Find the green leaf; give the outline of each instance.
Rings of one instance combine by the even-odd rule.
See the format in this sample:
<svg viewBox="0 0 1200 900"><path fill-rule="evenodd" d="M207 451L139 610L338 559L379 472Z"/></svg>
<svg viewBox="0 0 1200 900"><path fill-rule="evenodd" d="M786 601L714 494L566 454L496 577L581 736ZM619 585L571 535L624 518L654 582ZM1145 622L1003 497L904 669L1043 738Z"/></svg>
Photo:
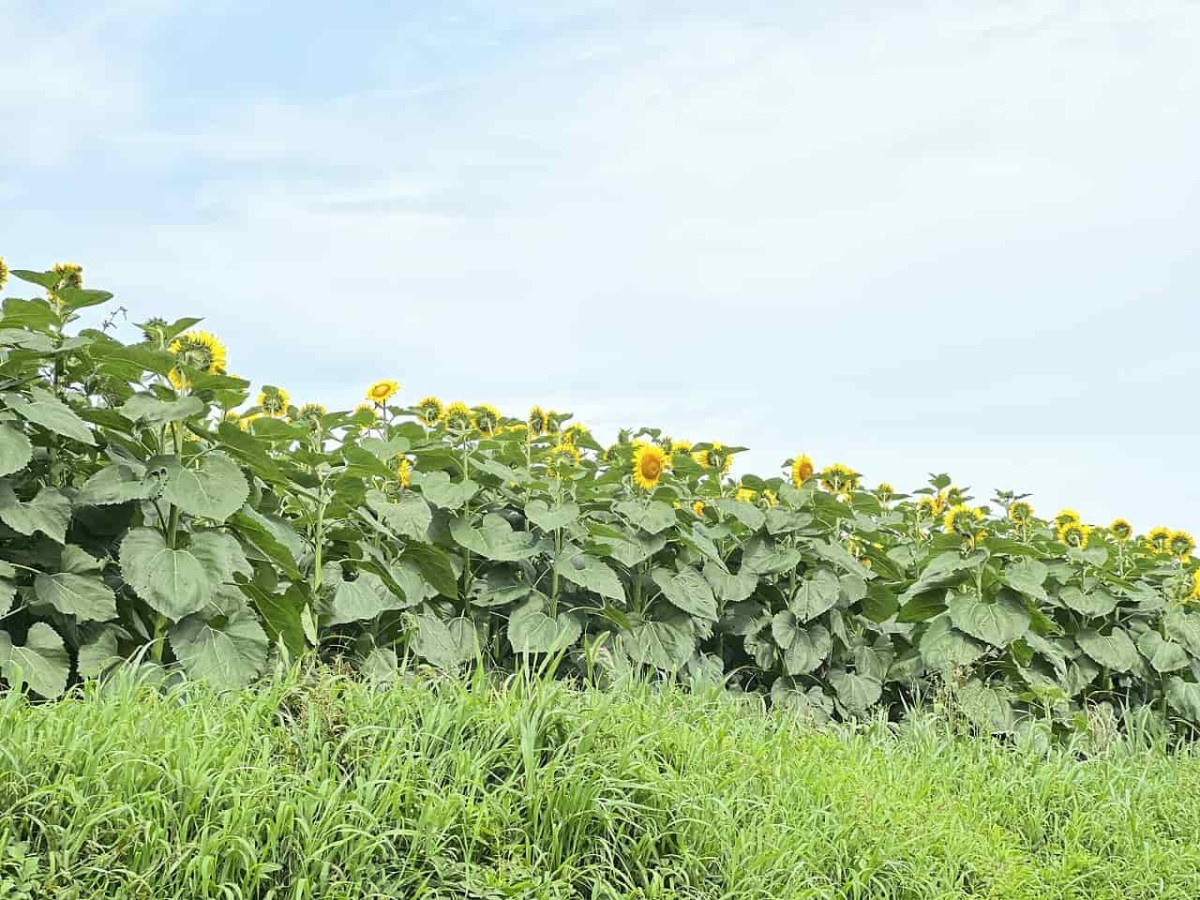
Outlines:
<svg viewBox="0 0 1200 900"><path fill-rule="evenodd" d="M1045 602L1048 598L1043 585L1049 573L1049 568L1037 560L1027 557L1023 557L1005 566L1003 576L1005 583L1015 590L1037 600Z"/></svg>
<svg viewBox="0 0 1200 900"><path fill-rule="evenodd" d="M821 568L798 584L789 602L789 608L801 622L808 622L832 608L838 601L840 590L840 583L837 577L831 570Z"/></svg>
<svg viewBox="0 0 1200 900"><path fill-rule="evenodd" d="M747 599L753 594L758 583L758 577L753 573L742 571L735 575L724 570L712 560L707 560L703 568L703 575L713 589L717 599L726 604L739 602Z"/></svg>
<svg viewBox="0 0 1200 900"><path fill-rule="evenodd" d="M691 659L695 644L690 620L683 614L677 613L666 619L640 621L619 632L618 645L628 658L634 662L665 670L679 670Z"/></svg>
<svg viewBox="0 0 1200 900"><path fill-rule="evenodd" d="M99 470L82 485L75 498L75 504L83 506L100 506L154 499L162 492L163 480L157 477L142 478L131 466L121 463L112 463Z"/></svg>
<svg viewBox="0 0 1200 900"><path fill-rule="evenodd" d="M862 603L861 609L862 615L868 619L880 624L898 613L899 608L898 599L895 592L878 581L874 581L868 586L867 594Z"/></svg>
<svg viewBox="0 0 1200 900"><path fill-rule="evenodd" d="M17 573L15 568L9 563L0 561L0 617L7 615L12 605L17 589L15 581Z"/></svg>
<svg viewBox="0 0 1200 900"><path fill-rule="evenodd" d="M1007 691L986 685L977 679L971 679L961 689L957 698L959 706L968 720L977 726L988 730L994 734L1003 734L1010 733L1015 725L1014 713Z"/></svg>
<svg viewBox="0 0 1200 900"><path fill-rule="evenodd" d="M1005 647L1023 635L1029 626L1031 619L1029 612L1016 596L1002 591L994 602L984 601L974 594L962 593L952 595L947 602L950 618L955 627L971 636L996 647Z"/></svg>
<svg viewBox="0 0 1200 900"><path fill-rule="evenodd" d="M768 539L759 536L753 538L745 545L740 572L761 576L788 571L796 567L802 558L800 552L793 547L778 546Z"/></svg>
<svg viewBox="0 0 1200 900"><path fill-rule="evenodd" d="M578 519L580 512L578 505L572 502L557 505L552 508L544 500L536 499L527 504L525 508L525 514L528 520L543 531L551 532L564 527L573 523Z"/></svg>
<svg viewBox="0 0 1200 900"><path fill-rule="evenodd" d="M86 422L51 392L36 387L31 390L33 401L26 401L22 398L14 398L10 395L9 406L21 417L48 430L90 446L94 446L95 442L91 431Z"/></svg>
<svg viewBox="0 0 1200 900"><path fill-rule="evenodd" d="M532 589L529 583L518 580L509 568L493 567L484 576L474 581L471 602L474 606L493 607L505 605L522 600L529 595Z"/></svg>
<svg viewBox="0 0 1200 900"><path fill-rule="evenodd" d="M563 555L555 560L554 569L569 582L597 594L602 597L621 603L625 602L625 593L620 580L616 573L600 559L584 553L576 548L566 547Z"/></svg>
<svg viewBox="0 0 1200 900"><path fill-rule="evenodd" d="M118 634L115 626L103 626L94 638L80 646L78 651L77 666L78 673L81 678L91 678L98 677L115 666L125 661L119 652Z"/></svg>
<svg viewBox="0 0 1200 900"><path fill-rule="evenodd" d="M39 530L60 544L65 543L67 530L71 517L71 503L57 488L42 487L32 502L24 503L17 498L9 481L0 481L0 519L13 530L25 535L32 535Z"/></svg>
<svg viewBox="0 0 1200 900"><path fill-rule="evenodd" d="M819 557L850 574L857 576L867 582L877 576L857 559L840 543L818 540L811 540L806 543Z"/></svg>
<svg viewBox="0 0 1200 900"><path fill-rule="evenodd" d="M1118 672L1126 672L1131 670L1137 665L1138 659L1137 649L1125 630L1115 626L1109 635L1103 635L1093 629L1082 629L1076 635L1076 641L1087 656L1102 666Z"/></svg>
<svg viewBox="0 0 1200 900"><path fill-rule="evenodd" d="M189 677L207 682L220 691L243 687L260 674L265 666L269 644L268 637L252 612L245 606L228 616L206 622L200 615L189 616L171 627L169 631L170 643L180 664Z"/></svg>
<svg viewBox="0 0 1200 900"><path fill-rule="evenodd" d="M756 531L766 523L766 514L759 508L752 503L729 498L719 498L711 501L711 505L727 516L732 516L752 532Z"/></svg>
<svg viewBox="0 0 1200 900"><path fill-rule="evenodd" d="M1189 664L1188 654L1180 644L1171 641L1167 641L1156 631L1151 630L1141 634L1137 641L1137 648L1155 670L1160 673L1165 673L1187 668Z"/></svg>
<svg viewBox="0 0 1200 900"><path fill-rule="evenodd" d="M945 596L944 592L937 590L931 590L911 597L899 609L897 616L897 623L907 624L923 622L933 618L946 610ZM903 599L904 594L898 600Z"/></svg>
<svg viewBox="0 0 1200 900"><path fill-rule="evenodd" d="M618 531L603 525L595 525L591 531L593 539L607 547L609 555L630 569L647 560L666 546L666 535L652 535L641 531L631 532Z"/></svg>
<svg viewBox="0 0 1200 900"><path fill-rule="evenodd" d="M418 486L424 497L435 506L451 511L459 509L473 497L479 489L479 484L469 479L453 483L447 473L439 471L426 474L418 472L412 474L413 485Z"/></svg>
<svg viewBox="0 0 1200 900"><path fill-rule="evenodd" d="M949 617L943 617L933 621L922 636L919 643L920 656L931 669L943 671L970 666L986 652L984 646L973 639L952 628Z"/></svg>
<svg viewBox="0 0 1200 900"><path fill-rule="evenodd" d="M0 671L11 685L25 684L36 693L46 698L58 697L65 691L70 669L70 658L62 639L52 627L42 622L36 622L28 629L25 646L15 645L8 633L0 630Z"/></svg>
<svg viewBox="0 0 1200 900"><path fill-rule="evenodd" d="M10 475L25 468L32 456L32 447L30 441L23 432L9 424L0 425L0 477Z"/></svg>
<svg viewBox="0 0 1200 900"><path fill-rule="evenodd" d="M684 566L676 573L664 568L655 568L652 573L652 578L662 591L667 600L679 609L694 616L714 622L718 619L716 603L711 586L700 573L690 566Z"/></svg>
<svg viewBox="0 0 1200 900"><path fill-rule="evenodd" d="M138 393L129 398L120 408L121 415L136 423L151 425L182 421L203 416L207 413L208 407L199 397L192 395L172 400L162 400L149 393Z"/></svg>
<svg viewBox="0 0 1200 900"><path fill-rule="evenodd" d="M145 527L132 529L127 535L120 546L120 563L125 580L141 598L157 612L174 621L203 610L213 597L212 585L199 560L189 551L168 548L162 534L155 530Z"/></svg>
<svg viewBox="0 0 1200 900"><path fill-rule="evenodd" d="M518 653L556 653L574 644L582 633L582 624L578 616L569 612L562 612L553 617L545 612L545 600L540 596L534 596L517 608L510 615L508 626L508 637L514 651Z"/></svg>
<svg viewBox="0 0 1200 900"><path fill-rule="evenodd" d="M249 595L261 618L261 623L270 640L281 642L291 655L299 657L307 650L310 642L305 623L305 616L309 611L305 589L299 585L293 585L281 594L269 593L251 582L242 587Z"/></svg>
<svg viewBox="0 0 1200 900"><path fill-rule="evenodd" d="M1200 614L1194 614L1178 608L1171 608L1163 618L1164 627L1168 637L1183 645L1193 656L1200 657Z"/></svg>
<svg viewBox="0 0 1200 900"><path fill-rule="evenodd" d="M1178 676L1173 676L1168 679L1165 691L1166 698L1171 707L1188 721L1195 723L1200 722L1200 684L1185 681Z"/></svg>
<svg viewBox="0 0 1200 900"><path fill-rule="evenodd" d="M783 662L785 671L790 675L808 674L818 668L829 655L832 650L832 639L828 630L820 625L803 628L791 611L784 611L775 615L772 621L772 634L776 642L783 650Z"/></svg>
<svg viewBox="0 0 1200 900"><path fill-rule="evenodd" d="M1118 600L1110 592L1098 586L1089 591L1085 592L1078 587L1071 585L1062 588L1059 594L1059 600L1069 608L1086 616L1094 618L1105 617L1112 613L1116 607Z"/></svg>
<svg viewBox="0 0 1200 900"><path fill-rule="evenodd" d="M429 529L432 522L432 512L424 497L410 491L403 491L395 501L389 501L381 491L370 489L366 495L367 505L375 512L386 526L401 536L421 541L428 540Z"/></svg>
<svg viewBox="0 0 1200 900"><path fill-rule="evenodd" d="M625 500L615 505L615 511L626 518L633 526L652 534L656 534L677 523L674 509L669 505L661 501L654 500L646 502L634 500Z"/></svg>
<svg viewBox="0 0 1200 900"><path fill-rule="evenodd" d="M406 546L402 554L402 561L410 561L416 565L424 579L443 597L456 598L458 593L457 576L450 558L444 551L430 545L413 543Z"/></svg>
<svg viewBox="0 0 1200 900"><path fill-rule="evenodd" d="M214 590L222 584L235 584L234 573L243 575L248 579L253 576L253 571L239 542L231 534L213 530L205 530L192 534L188 550L198 559L208 576Z"/></svg>
<svg viewBox="0 0 1200 900"><path fill-rule="evenodd" d="M982 551L976 551L964 558L958 550L944 551L932 558L922 570L918 578L900 597L901 603L932 589L945 586L961 579L965 571L982 564L988 554Z"/></svg>
<svg viewBox="0 0 1200 900"><path fill-rule="evenodd" d="M325 625L332 626L358 621L371 621L385 611L402 609L409 605L404 599L393 594L381 577L369 571L359 570L356 580L348 581L341 576L341 564L333 563L326 568L326 581L333 589L333 596L328 608Z"/></svg>
<svg viewBox="0 0 1200 900"><path fill-rule="evenodd" d="M81 621L107 621L117 618L117 611L114 592L98 577L90 577L69 572L60 572L52 574L41 573L36 576L34 584L36 595L39 601L53 606L58 612L74 616Z"/></svg>
<svg viewBox="0 0 1200 900"><path fill-rule="evenodd" d="M223 522L240 509L249 496L249 487L240 467L229 457L218 451L206 455L194 466L177 466L169 470L163 493L165 499L187 513L219 522Z"/></svg>
<svg viewBox="0 0 1200 900"><path fill-rule="evenodd" d="M852 672L837 671L830 673L829 679L835 690L839 701L846 709L854 713L863 713L880 700L882 693L882 684L876 679Z"/></svg>
<svg viewBox="0 0 1200 900"><path fill-rule="evenodd" d="M287 525L264 516L247 505L228 520L228 524L265 557L279 566L288 577L294 580L300 580L297 558L304 550L299 536Z"/></svg>
<svg viewBox="0 0 1200 900"><path fill-rule="evenodd" d="M534 535L527 532L515 532L505 518L495 513L490 513L482 519L481 528L474 528L464 519L455 519L450 522L450 534L459 545L488 559L496 561L514 561L528 558L539 552Z"/></svg>
<svg viewBox="0 0 1200 900"><path fill-rule="evenodd" d="M453 619L449 625L431 613L422 613L416 617L417 631L413 641L413 650L435 666L444 670L452 670L477 657L478 643L473 624L467 619Z"/></svg>

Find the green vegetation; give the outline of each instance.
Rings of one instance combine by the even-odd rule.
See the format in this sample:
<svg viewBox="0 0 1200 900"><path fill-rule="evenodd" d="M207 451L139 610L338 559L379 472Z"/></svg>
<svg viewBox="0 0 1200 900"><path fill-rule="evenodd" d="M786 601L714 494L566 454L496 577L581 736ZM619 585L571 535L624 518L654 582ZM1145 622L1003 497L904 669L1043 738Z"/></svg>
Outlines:
<svg viewBox="0 0 1200 900"><path fill-rule="evenodd" d="M1079 728L1096 706L1154 716L1184 732L1200 720L1200 572L1190 534L1159 527L1139 538L1127 521L1093 528L1068 511L1043 521L1019 494L999 491L987 507L943 475L908 496L835 463L819 470L801 453L772 478L728 477L737 447L673 441L652 428L625 434L607 448L567 416L535 409L518 421L486 405L444 404L435 398L400 406L396 381L376 381L363 408L338 413L311 402L297 407L282 387L265 385L251 406L248 383L229 374L227 349L193 319L144 322L140 341L125 345L108 326L71 331L83 311L110 300L108 293L84 288L81 269L66 264L48 272L13 271L44 296L5 299L0 324L0 675L47 698L130 660L175 666L218 687L245 686L277 659L311 654L346 660L375 675L396 671L406 657L452 671L477 666L504 673L559 656L557 672L588 678L633 672L732 684L802 709L815 720L848 719L884 710L894 719L921 697L951 687L985 730L1010 735L1046 719L1063 735Z"/></svg>
<svg viewBox="0 0 1200 900"><path fill-rule="evenodd" d="M764 711L761 698L716 691L690 693L638 684L611 691L574 691L561 682L470 683L418 674L381 686L326 672L284 675L253 691L220 695L203 685L133 685L127 675L56 703L37 705L12 692L0 704L0 897L11 898L498 898L951 898L1180 898L1200 897L1200 760L1189 749L1170 755L1150 737L1098 731L1062 742L980 740L948 713L912 715L902 723L815 726L787 708Z"/></svg>

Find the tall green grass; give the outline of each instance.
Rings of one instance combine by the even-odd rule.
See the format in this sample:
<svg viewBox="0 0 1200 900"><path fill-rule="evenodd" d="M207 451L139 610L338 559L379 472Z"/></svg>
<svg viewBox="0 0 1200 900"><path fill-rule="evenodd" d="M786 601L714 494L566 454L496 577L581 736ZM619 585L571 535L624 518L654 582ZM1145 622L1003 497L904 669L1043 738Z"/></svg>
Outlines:
<svg viewBox="0 0 1200 900"><path fill-rule="evenodd" d="M14 693L0 700L0 897L63 898L670 898L1195 898L1200 896L1200 757L1125 738L1089 757L1067 747L1008 746L963 734L944 719L915 716L899 730L880 724L819 729L727 694L694 695L636 687L578 693L561 684L489 684L418 680L378 688L324 670L283 676L256 691L220 696L194 684L165 690L124 680L56 704L32 705Z"/></svg>

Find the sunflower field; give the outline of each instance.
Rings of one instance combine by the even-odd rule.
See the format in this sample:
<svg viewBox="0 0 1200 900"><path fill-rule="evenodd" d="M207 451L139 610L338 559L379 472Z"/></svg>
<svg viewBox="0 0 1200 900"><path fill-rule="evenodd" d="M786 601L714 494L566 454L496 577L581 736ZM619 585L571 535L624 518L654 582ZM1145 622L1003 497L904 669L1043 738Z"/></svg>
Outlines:
<svg viewBox="0 0 1200 900"><path fill-rule="evenodd" d="M193 319L145 321L135 344L115 339L111 320L79 328L81 312L111 300L110 293L85 288L79 267L62 264L47 272L12 271L34 296L5 298L0 323L0 674L46 699L118 667L137 665L236 688L262 675L274 661L312 654L351 662L367 676L385 679L407 665L506 672L527 666L588 682L634 673L761 693L825 721L884 710L895 717L933 695L951 691L982 729L1007 734L1038 718L1068 732L1103 708L1116 716L1147 715L1184 729L1200 723L1200 573L1189 534L1160 527L1140 536L1127 521L1093 527L1071 511L1040 519L1024 496L1002 491L983 503L943 474L909 494L869 483L845 464L818 466L800 453L770 477L729 477L739 446L673 440L652 428L623 432L607 446L567 415L536 408L515 419L487 405L405 400L396 381L376 381L355 411L294 402L283 386L252 387L229 373L226 348Z"/></svg>

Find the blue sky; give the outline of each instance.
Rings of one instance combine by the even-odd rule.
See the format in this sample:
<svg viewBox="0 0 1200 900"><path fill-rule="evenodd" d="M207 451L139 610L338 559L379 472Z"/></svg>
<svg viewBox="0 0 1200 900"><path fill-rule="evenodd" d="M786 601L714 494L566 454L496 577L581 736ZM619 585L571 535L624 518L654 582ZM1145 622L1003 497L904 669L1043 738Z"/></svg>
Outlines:
<svg viewBox="0 0 1200 900"><path fill-rule="evenodd" d="M520 411L535 402L571 410L605 436L621 425L658 424L675 436L749 445L741 469L767 473L798 450L910 488L945 470L986 499L997 486L1031 491L1041 512L1072 504L1093 522L1124 513L1142 530L1158 524L1200 530L1200 431L1195 404L1200 365L1200 4L1178 0L881 5L766 2L449 2L434 4L183 2L29 3L0 0L0 254L22 268L79 260L91 285L112 289L134 318L196 314L227 341L234 373L287 386L296 400L352 406L372 378L397 377L412 401L428 393Z"/></svg>

